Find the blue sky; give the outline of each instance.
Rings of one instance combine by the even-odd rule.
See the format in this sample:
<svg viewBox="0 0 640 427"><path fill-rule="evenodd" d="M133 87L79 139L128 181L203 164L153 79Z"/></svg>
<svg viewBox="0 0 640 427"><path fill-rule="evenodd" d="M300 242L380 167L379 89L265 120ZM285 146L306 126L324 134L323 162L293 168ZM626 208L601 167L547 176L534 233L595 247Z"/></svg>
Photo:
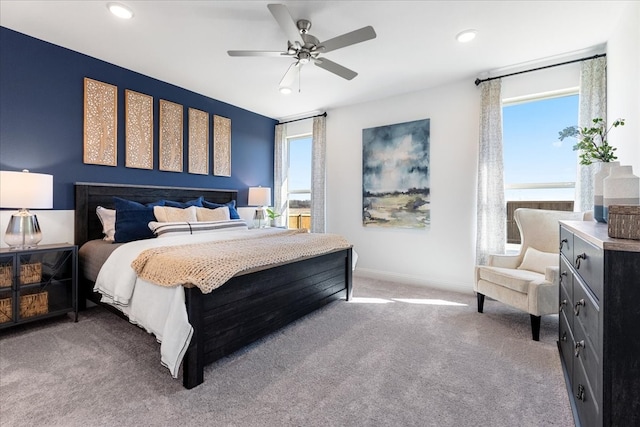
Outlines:
<svg viewBox="0 0 640 427"><path fill-rule="evenodd" d="M292 140L289 146L289 156L290 160L289 171L289 190L300 189L311 189L311 173L310 169L311 161L311 144L312 138L309 136L303 138ZM307 199L310 197L292 197L298 199Z"/></svg>
<svg viewBox="0 0 640 427"><path fill-rule="evenodd" d="M573 151L573 146L577 141L573 138L558 141L558 132L568 126L576 125L578 120L578 94L532 102L503 106L503 128L505 184L552 182L572 182L576 180L577 160L577 152ZM564 200L567 194L572 194L574 190L562 190ZM533 190L528 192L533 195ZM557 194L560 190L554 190Z"/></svg>

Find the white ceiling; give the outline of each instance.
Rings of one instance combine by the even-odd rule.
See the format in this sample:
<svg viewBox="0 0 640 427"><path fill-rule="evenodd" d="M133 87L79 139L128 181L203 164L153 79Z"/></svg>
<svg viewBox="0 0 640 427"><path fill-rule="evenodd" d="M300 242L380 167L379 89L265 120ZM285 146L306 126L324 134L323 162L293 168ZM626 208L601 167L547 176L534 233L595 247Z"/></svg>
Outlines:
<svg viewBox="0 0 640 427"><path fill-rule="evenodd" d="M486 73L594 47L604 44L630 1L284 1L294 19L309 19L313 25L310 32L322 41L368 25L373 26L377 34L375 39L327 53L327 58L359 73L355 79L348 81L308 63L301 71L300 91L285 96L278 92L278 84L292 60L285 58L259 57L228 57L226 50L286 50L286 38L266 6L277 1L119 1L134 9L135 17L127 21L113 17L106 8L107 1L54 1L0 0L0 25L36 37L266 116L283 119L428 88L463 79L473 80ZM455 39L456 33L469 28L478 29L478 37L470 43L460 44Z"/></svg>

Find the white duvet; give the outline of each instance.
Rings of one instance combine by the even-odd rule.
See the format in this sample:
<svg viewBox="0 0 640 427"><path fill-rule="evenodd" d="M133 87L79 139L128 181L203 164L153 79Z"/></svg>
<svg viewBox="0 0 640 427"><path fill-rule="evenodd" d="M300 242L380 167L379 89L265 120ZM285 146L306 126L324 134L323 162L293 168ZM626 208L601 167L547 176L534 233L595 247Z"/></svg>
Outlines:
<svg viewBox="0 0 640 427"><path fill-rule="evenodd" d="M243 229L228 231L219 231L202 234L175 236L129 242L117 248L108 258L99 272L95 285L94 290L102 294L101 301L115 306L125 314L131 322L140 326L148 332L153 333L161 344L161 363L169 369L173 377L177 379L179 368L193 333L193 327L189 324L186 310L184 290L183 286L169 287L158 286L138 278L130 265L143 250L159 246L178 245L223 240L229 240L262 234L283 232L286 230L275 228L256 230Z"/></svg>

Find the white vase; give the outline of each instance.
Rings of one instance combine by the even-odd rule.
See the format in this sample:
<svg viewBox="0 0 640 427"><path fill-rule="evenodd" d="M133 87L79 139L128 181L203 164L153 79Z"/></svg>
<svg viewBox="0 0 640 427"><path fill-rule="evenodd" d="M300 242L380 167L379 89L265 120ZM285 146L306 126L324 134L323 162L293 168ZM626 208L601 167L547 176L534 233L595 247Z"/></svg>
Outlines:
<svg viewBox="0 0 640 427"><path fill-rule="evenodd" d="M600 165L599 171L594 174L594 219L599 222L603 223L607 223L607 217L604 213L603 190L604 179L609 176L611 168L614 167L620 166L620 162L616 161L614 162L600 162L599 167Z"/></svg>
<svg viewBox="0 0 640 427"><path fill-rule="evenodd" d="M640 204L640 178L633 174L632 166L622 165L623 166L612 167L608 177L603 180L603 215L606 220L608 217L608 207L612 205L636 205Z"/></svg>

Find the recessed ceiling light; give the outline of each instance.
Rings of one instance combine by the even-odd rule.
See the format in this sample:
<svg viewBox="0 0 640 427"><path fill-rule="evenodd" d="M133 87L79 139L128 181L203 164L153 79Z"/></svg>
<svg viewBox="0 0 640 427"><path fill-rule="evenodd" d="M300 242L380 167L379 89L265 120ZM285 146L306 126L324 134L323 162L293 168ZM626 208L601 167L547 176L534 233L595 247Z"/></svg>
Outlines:
<svg viewBox="0 0 640 427"><path fill-rule="evenodd" d="M292 93L292 89L289 87L280 87L279 89L280 93L287 95Z"/></svg>
<svg viewBox="0 0 640 427"><path fill-rule="evenodd" d="M114 15L120 18L125 19L131 19L134 15L132 10L128 7L120 3L111 2L107 4L108 10Z"/></svg>
<svg viewBox="0 0 640 427"><path fill-rule="evenodd" d="M457 41L461 43L465 43L470 41L474 39L477 35L477 31L472 29L468 29L470 30L465 30L457 34L456 37Z"/></svg>

